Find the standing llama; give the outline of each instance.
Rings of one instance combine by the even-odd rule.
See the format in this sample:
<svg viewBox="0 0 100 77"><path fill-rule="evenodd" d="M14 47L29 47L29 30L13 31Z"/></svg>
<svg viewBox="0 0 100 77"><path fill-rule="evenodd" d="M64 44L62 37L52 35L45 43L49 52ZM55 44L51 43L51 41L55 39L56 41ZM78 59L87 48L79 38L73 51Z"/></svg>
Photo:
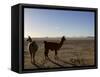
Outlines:
<svg viewBox="0 0 100 77"><path fill-rule="evenodd" d="M30 53L31 59L31 63L34 64L35 64L35 56L37 49L38 51L38 46L34 40L33 42L30 36L29 36L27 40L29 42L28 46L28 50Z"/></svg>
<svg viewBox="0 0 100 77"><path fill-rule="evenodd" d="M48 54L50 49L51 50L53 51L54 49L55 53L55 60L57 57L57 51L62 47L64 40L65 42L65 38L64 35L61 39L60 43L50 42L44 41L45 46L44 44L45 48L45 53L44 51L45 56L45 60L48 59Z"/></svg>

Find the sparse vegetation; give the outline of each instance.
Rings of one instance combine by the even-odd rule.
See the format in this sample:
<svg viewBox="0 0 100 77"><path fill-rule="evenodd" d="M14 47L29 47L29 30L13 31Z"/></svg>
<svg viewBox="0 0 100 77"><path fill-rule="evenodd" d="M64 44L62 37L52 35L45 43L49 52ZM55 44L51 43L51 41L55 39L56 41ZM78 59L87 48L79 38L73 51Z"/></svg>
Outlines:
<svg viewBox="0 0 100 77"><path fill-rule="evenodd" d="M66 40L63 45L59 50L58 53L58 57L62 60L55 60L54 55L55 55L54 53L56 52L49 52L49 56L48 54L50 60L47 60L45 64L44 61L45 57L44 52L44 45L43 41L46 40L52 42L52 41L54 42L58 42L59 44L60 40L61 39L56 38L58 39L52 39L52 40L48 38L46 38L40 39L42 38L34 39L33 37L33 40L35 40L38 46L38 51L36 53L35 57L36 65L32 65L30 62L30 55L26 48L27 48L27 44L28 44L25 38L25 42L24 45L25 43L24 51L25 49L24 56L24 65L25 69L30 69L45 68L51 68L66 67L81 66L95 65L94 64L94 40L92 39L74 39L76 40L72 39L66 39Z"/></svg>

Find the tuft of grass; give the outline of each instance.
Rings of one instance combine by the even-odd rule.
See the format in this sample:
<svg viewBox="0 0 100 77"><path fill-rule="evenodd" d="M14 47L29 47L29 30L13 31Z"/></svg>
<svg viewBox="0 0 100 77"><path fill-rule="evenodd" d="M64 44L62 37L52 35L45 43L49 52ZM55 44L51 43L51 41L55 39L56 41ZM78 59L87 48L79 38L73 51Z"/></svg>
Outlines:
<svg viewBox="0 0 100 77"><path fill-rule="evenodd" d="M86 59L82 58L82 54L78 52L79 53L75 53L72 55L76 56L72 58L71 57L70 62L76 65L77 66L87 65L85 64L85 60Z"/></svg>

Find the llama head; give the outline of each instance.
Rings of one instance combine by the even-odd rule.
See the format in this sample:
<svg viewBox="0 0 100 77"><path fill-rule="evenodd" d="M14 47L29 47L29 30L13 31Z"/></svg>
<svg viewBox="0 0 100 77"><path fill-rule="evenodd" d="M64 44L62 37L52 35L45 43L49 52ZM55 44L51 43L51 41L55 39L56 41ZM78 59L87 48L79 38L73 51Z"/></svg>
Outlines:
<svg viewBox="0 0 100 77"><path fill-rule="evenodd" d="M64 35L62 38L63 42L64 41L66 40Z"/></svg>
<svg viewBox="0 0 100 77"><path fill-rule="evenodd" d="M29 35L27 41L32 42L32 40L30 36Z"/></svg>

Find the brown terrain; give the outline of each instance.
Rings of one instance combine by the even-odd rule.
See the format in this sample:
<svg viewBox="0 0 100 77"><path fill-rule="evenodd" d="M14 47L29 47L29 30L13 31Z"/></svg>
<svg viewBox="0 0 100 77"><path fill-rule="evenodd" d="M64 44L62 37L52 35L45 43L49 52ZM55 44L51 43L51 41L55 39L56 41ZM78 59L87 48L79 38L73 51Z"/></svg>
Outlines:
<svg viewBox="0 0 100 77"><path fill-rule="evenodd" d="M30 53L29 52L27 48L28 48L28 42L25 40L28 38L25 38L24 41L24 69L31 69L46 68L52 68L67 67L79 66L83 66L94 65L94 40L93 38L66 38L66 42L65 40L61 48L59 48L61 49L57 51L58 53L58 58L56 59L54 58L55 54L55 52L50 50L48 55L49 57L49 59L45 61L44 48L44 41L57 42L59 43L61 40L61 38L32 38L33 41L37 41L36 42L39 48L38 49L36 53L35 58L36 63L34 64L31 63Z"/></svg>

